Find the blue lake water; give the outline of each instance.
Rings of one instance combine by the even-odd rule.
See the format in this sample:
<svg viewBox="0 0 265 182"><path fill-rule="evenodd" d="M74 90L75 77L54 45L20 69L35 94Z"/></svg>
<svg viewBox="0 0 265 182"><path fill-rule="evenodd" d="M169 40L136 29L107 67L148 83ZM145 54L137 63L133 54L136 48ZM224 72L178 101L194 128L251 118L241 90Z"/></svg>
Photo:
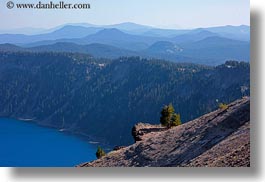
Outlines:
<svg viewBox="0 0 265 182"><path fill-rule="evenodd" d="M15 120L13 119L0 118L0 166L15 167L72 167L78 164L96 159L95 154L97 146L91 144L87 141L83 140L76 136L67 134L54 129L39 126L33 123Z"/></svg>

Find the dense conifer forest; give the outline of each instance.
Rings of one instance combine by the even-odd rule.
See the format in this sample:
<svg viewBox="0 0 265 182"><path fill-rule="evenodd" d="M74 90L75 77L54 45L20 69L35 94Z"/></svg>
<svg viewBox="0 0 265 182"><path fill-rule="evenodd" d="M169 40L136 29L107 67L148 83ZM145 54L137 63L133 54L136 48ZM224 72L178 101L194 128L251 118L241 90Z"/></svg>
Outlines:
<svg viewBox="0 0 265 182"><path fill-rule="evenodd" d="M159 124L160 112L165 105L172 103L176 113L180 113L182 123L186 122L203 114L218 108L220 103L228 103L245 95L249 95L250 75L250 68L249 63L233 61L228 61L224 64L217 66L208 66L185 63L176 63L155 59L143 59L139 57L123 57L116 59L97 59L84 54L42 52L42 53L5 51L0 53L0 117L30 118L40 124L85 134L101 139L111 145L124 145L132 142L130 131L133 125L139 122L148 122L154 124ZM242 85L245 89L242 92Z"/></svg>

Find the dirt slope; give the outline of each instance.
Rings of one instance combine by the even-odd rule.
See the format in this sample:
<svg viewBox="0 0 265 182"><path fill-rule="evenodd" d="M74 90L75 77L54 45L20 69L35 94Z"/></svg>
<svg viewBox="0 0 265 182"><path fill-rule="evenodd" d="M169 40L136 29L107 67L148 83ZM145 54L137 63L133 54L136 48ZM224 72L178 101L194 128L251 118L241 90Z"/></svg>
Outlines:
<svg viewBox="0 0 265 182"><path fill-rule="evenodd" d="M194 120L177 127L167 130L160 126L159 125L155 126L148 124L139 124L134 127L132 133L137 143L110 153L101 159L79 165L79 167L147 167L145 166L154 167L194 166L198 167L215 166L213 167L238 166L245 167L250 166L250 102L249 98L244 98L229 104L228 108L224 110L220 109L202 116Z"/></svg>

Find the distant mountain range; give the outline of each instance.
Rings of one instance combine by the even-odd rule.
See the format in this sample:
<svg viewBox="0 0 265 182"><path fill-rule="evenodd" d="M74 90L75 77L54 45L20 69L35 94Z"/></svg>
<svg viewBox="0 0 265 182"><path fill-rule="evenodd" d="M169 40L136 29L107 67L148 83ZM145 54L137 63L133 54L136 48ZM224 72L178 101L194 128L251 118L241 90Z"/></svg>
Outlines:
<svg viewBox="0 0 265 182"><path fill-rule="evenodd" d="M161 36L172 37L190 32L196 29L163 29L150 26L142 25L129 22L117 24L111 25L96 25L85 23L71 23L63 25L48 29L38 28L24 28L8 30L0 30L0 34L16 34L35 35L53 33L51 32L59 31L65 27L69 27L84 28L94 28L98 31L104 29L115 28L120 30L126 33L133 34L149 36ZM250 40L250 27L245 25L235 26L228 25L224 26L205 28L198 28L198 29L205 30L215 33L219 34L221 36L234 39L248 41ZM66 38L68 37L63 37Z"/></svg>
<svg viewBox="0 0 265 182"><path fill-rule="evenodd" d="M140 25L132 23L124 23L115 25L99 26L88 24L71 24L56 28L52 32L34 35L14 34L0 34L0 50L19 51L19 50L36 51L75 52L89 54L95 57L110 58L116 58L124 56L139 56L149 58L154 58L165 59L176 62L187 62L203 64L209 64L214 65L223 63L227 60L232 59L246 61L250 60L250 26L228 26L209 28L202 28L190 30L177 30L159 29L148 26ZM12 44L17 46L9 45Z"/></svg>

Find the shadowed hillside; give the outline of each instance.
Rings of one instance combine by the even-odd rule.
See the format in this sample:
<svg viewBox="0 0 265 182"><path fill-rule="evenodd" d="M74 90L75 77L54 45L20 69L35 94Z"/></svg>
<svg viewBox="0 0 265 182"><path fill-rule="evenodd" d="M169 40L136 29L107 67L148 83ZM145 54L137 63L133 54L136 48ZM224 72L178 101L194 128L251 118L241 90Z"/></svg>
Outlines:
<svg viewBox="0 0 265 182"><path fill-rule="evenodd" d="M1 102L0 109L0 116L12 118L34 118L36 123L96 138L95 140L103 141L113 145L127 145L133 142L130 133L132 126L140 121L148 121L152 124L159 123L159 113L164 105L172 103L177 112L181 113L181 120L185 122L216 109L219 102L228 103L242 96L241 86L249 87L249 63L231 61L216 67L187 64L177 64L163 60L147 59L142 59L138 57L125 57L113 60L103 59L96 59L86 55L63 53L52 53L6 52L0 55L0 98ZM249 90L244 94L249 95Z"/></svg>

